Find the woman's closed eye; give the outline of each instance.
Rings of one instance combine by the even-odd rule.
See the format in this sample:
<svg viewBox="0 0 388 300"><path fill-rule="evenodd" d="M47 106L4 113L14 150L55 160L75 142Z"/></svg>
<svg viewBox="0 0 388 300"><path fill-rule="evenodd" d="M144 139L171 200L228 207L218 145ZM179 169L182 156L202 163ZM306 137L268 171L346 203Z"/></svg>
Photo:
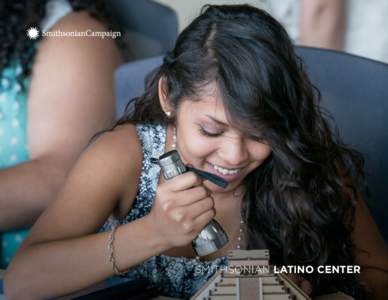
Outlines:
<svg viewBox="0 0 388 300"><path fill-rule="evenodd" d="M204 127L200 126L199 125L199 130L202 135L210 137L217 137L221 136L224 132L225 131L219 130L213 130L205 129ZM253 141L261 143L266 144L266 140L263 137L254 135L249 135L247 138Z"/></svg>
<svg viewBox="0 0 388 300"><path fill-rule="evenodd" d="M199 130L201 134L206 136L213 137L217 137L223 134L223 131L211 131L208 129L206 129L201 126L199 126Z"/></svg>

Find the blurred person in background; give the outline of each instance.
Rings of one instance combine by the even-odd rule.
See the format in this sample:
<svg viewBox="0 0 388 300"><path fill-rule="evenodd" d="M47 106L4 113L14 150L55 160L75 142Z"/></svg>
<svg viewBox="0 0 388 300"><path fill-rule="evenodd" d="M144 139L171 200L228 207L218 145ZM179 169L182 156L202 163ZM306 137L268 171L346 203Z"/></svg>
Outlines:
<svg viewBox="0 0 388 300"><path fill-rule="evenodd" d="M319 0L315 1L301 0L299 12L300 14L299 23L299 44L306 46L342 50L344 46L345 14L344 0Z"/></svg>
<svg viewBox="0 0 388 300"><path fill-rule="evenodd" d="M388 1L382 0L369 1L357 0L285 0L281 1L267 0L261 0L261 5L285 26L288 32L295 43L300 45L339 50L388 63L388 34L384 31L388 24L386 16L388 12Z"/></svg>
<svg viewBox="0 0 388 300"><path fill-rule="evenodd" d="M27 230L52 200L63 183L67 173L94 133L109 125L115 118L115 104L113 82L113 72L121 62L121 58L113 38L56 36L42 36L42 32L50 31L73 32L80 32L88 30L95 32L108 31L111 23L102 1L68 0L31 1L23 0L2 0L0 4L0 205L0 268L5 268L27 234Z"/></svg>

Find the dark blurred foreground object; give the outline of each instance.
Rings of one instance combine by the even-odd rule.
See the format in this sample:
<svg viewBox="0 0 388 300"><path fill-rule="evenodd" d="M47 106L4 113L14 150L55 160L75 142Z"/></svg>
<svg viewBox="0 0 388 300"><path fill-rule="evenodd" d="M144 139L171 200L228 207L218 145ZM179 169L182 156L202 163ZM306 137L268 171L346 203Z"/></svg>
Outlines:
<svg viewBox="0 0 388 300"><path fill-rule="evenodd" d="M103 300L107 299L124 300L144 300L153 299L158 296L158 292L156 288L150 284L148 280L144 279L138 279L132 280L116 278L113 278L113 280L108 280L102 283L80 291L70 295L63 297L57 298L54 300Z"/></svg>
<svg viewBox="0 0 388 300"><path fill-rule="evenodd" d="M174 47L175 41L178 34L178 23L177 16L174 10L169 7L150 0L110 0L107 5L116 20L125 31L123 35L123 41L128 49L127 53L124 53L126 60L131 60L154 56L163 54Z"/></svg>
<svg viewBox="0 0 388 300"><path fill-rule="evenodd" d="M361 152L365 158L365 169L367 182L370 190L370 199L365 198L370 208L373 216L386 242L388 241L388 203L386 199L388 195L388 131L386 124L388 127L388 65L383 63L353 55L335 51L306 47L296 47L296 53L303 61L313 84L320 90L322 98L321 104L333 117L337 125L343 141ZM115 86L117 106L117 115L121 116L128 101L142 94L144 87L144 77L153 69L161 64L163 57L159 56L128 63L118 68L115 74Z"/></svg>

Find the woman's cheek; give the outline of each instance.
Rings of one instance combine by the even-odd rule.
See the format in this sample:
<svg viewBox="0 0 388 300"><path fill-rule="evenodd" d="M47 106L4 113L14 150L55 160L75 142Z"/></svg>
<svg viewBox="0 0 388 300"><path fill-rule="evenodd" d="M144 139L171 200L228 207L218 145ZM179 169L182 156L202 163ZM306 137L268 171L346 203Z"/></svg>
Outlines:
<svg viewBox="0 0 388 300"><path fill-rule="evenodd" d="M198 157L201 157L206 156L210 154L215 150L216 150L216 143L208 138L204 138L203 136L196 137L198 138L193 139L191 143L190 144L190 152L194 155Z"/></svg>
<svg viewBox="0 0 388 300"><path fill-rule="evenodd" d="M260 161L260 164L264 161L271 155L272 151L272 149L267 145L255 142L255 143L250 144L248 148L251 156L254 160L259 161Z"/></svg>

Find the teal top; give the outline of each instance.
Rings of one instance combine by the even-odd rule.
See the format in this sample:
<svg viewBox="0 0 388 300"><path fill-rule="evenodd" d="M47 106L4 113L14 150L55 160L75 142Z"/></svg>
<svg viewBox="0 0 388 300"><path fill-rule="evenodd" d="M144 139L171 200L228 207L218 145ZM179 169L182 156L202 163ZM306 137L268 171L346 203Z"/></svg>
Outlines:
<svg viewBox="0 0 388 300"><path fill-rule="evenodd" d="M22 71L19 60L14 59L8 67L2 70L0 78L0 169L4 169L29 160L29 155L27 135L27 102L30 78L26 78L21 82L17 81L17 77ZM17 230L19 231L6 232L0 233L0 239L1 243L0 252L0 268L5 268L8 264L23 240L27 234L27 230Z"/></svg>

